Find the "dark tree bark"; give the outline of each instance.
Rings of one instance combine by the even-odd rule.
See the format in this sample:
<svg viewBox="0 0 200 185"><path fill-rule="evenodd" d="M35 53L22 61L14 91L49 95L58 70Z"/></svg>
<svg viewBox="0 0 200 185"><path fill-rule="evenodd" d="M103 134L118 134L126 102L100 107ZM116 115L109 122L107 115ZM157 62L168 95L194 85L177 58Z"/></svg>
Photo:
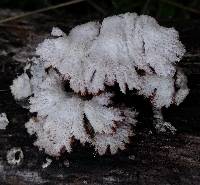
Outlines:
<svg viewBox="0 0 200 185"><path fill-rule="evenodd" d="M141 113L136 136L132 138L131 144L127 146L127 150L119 153L114 156L106 155L102 157L94 154L94 150L90 146L82 147L77 143L72 154L67 154L59 159L53 161L49 167L43 169L42 165L45 161L46 155L33 146L34 138L28 135L24 127L24 123L28 120L30 116L28 112L15 102L10 92L9 87L16 76L22 72L22 69L27 58L32 56L36 45L47 36L53 26L58 26L67 31L77 24L91 20L90 18L80 19L71 17L60 19L41 14L30 18L8 23L0 26L0 112L6 112L10 122L6 130L0 130L0 184L20 185L45 184L71 184L75 185L84 184L98 185L103 184L126 185L132 184L147 185L200 185L200 78L200 21L180 22L176 21L172 22L161 22L162 25L175 26L180 32L180 36L182 41L188 50L180 64L188 77L188 85L191 90L189 95L185 101L178 107L172 105L168 110L163 110L166 120L171 121L178 131L176 135L157 135L150 126L152 122L151 111L146 107L138 105ZM21 147L24 154L24 158L21 165L17 166L9 165L6 159L7 151L14 147ZM69 160L69 168L63 164L65 160Z"/></svg>

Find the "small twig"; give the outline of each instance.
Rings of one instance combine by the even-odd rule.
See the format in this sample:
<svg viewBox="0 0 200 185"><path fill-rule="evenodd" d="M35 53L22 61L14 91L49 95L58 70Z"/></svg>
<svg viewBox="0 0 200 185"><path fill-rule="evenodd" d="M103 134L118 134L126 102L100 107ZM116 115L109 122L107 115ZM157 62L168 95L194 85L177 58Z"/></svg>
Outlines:
<svg viewBox="0 0 200 185"><path fill-rule="evenodd" d="M98 11L104 15L108 14L107 13L104 9L97 4L91 0L87 0L88 4L90 4L92 6Z"/></svg>
<svg viewBox="0 0 200 185"><path fill-rule="evenodd" d="M146 0L146 3L145 3L143 8L141 12L141 14L143 14L147 13L147 10L151 0Z"/></svg>
<svg viewBox="0 0 200 185"><path fill-rule="evenodd" d="M188 53L187 55L187 53L182 57L186 58L190 58L199 57L200 59L200 54L196 53L198 54L190 54Z"/></svg>
<svg viewBox="0 0 200 185"><path fill-rule="evenodd" d="M171 0L160 0L163 2L174 6L179 8L193 13L200 14L200 11L197 10L190 7L188 7L178 3L170 1Z"/></svg>
<svg viewBox="0 0 200 185"><path fill-rule="evenodd" d="M0 92L11 91L8 89L4 90L0 90Z"/></svg>
<svg viewBox="0 0 200 185"><path fill-rule="evenodd" d="M33 28L31 26L27 26L23 25L24 26L19 25L7 24L0 24L0 27L13 28L20 30L30 30Z"/></svg>
<svg viewBox="0 0 200 185"><path fill-rule="evenodd" d="M5 19L0 20L0 24L11 21L22 18L33 15L35 14L44 12L55 9L66 6L74 4L85 1L86 0L74 0L72 1L71 1L63 3L56 5L55 5L48 7L44 8L29 12L25 13L21 15L16 16L7 18Z"/></svg>

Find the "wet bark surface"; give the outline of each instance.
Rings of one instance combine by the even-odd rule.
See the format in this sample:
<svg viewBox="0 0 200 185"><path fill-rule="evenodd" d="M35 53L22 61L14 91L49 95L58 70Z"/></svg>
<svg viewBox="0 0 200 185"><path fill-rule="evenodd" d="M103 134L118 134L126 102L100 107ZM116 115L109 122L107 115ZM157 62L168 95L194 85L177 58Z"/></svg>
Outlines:
<svg viewBox="0 0 200 185"><path fill-rule="evenodd" d="M175 135L162 135L156 134L150 125L152 122L151 113L146 106L142 106L137 102L140 114L137 131L126 151L120 152L114 156L106 155L102 157L97 155L91 146L81 147L77 141L74 148L74 152L65 155L59 159L54 159L51 165L43 169L42 165L47 157L44 153L33 146L35 138L28 135L23 124L28 120L30 116L27 110L18 105L11 95L9 88L14 78L21 73L27 58L33 56L35 46L45 38L50 33L52 26L58 26L65 31L69 31L75 25L85 22L90 21L92 17L87 17L80 19L74 16L67 16L61 19L47 15L40 14L30 18L7 23L0 25L0 112L5 112L10 122L6 130L0 130L0 184L20 185L45 184L70 184L74 185L85 184L98 185L102 184L125 185L133 184L144 185L199 185L200 183L200 95L200 20L189 22L172 21L160 21L161 25L173 26L180 32L180 36L182 41L186 47L187 52L178 66L182 67L188 77L188 84L190 89L190 93L186 99L179 107L173 106L163 111L166 120L172 122L178 131ZM14 147L20 147L24 154L24 158L21 164L17 166L13 166L8 163L6 157L7 151ZM4 9L5 16L11 14L9 10L5 13ZM94 16L93 19L97 19L102 17ZM70 165L63 165L68 161Z"/></svg>

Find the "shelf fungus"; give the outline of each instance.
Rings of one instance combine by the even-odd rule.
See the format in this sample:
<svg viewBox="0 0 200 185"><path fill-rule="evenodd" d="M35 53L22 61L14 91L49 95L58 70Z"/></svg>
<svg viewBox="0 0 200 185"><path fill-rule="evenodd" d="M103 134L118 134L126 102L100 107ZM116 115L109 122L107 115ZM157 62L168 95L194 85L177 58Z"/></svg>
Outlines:
<svg viewBox="0 0 200 185"><path fill-rule="evenodd" d="M129 137L134 135L134 127L137 122L137 113L133 106L129 107L122 103L117 103L112 100L116 93L121 93L126 96L127 92L132 91L138 95L143 96L151 102L154 114L154 125L158 132L170 131L175 133L175 129L171 124L164 121L161 110L162 107L168 107L172 104L180 104L185 98L189 92L187 85L187 79L183 72L176 65L181 59L185 52L184 46L179 40L178 32L173 28L168 28L160 26L152 17L144 15L139 16L133 12L105 18L102 22L91 22L77 26L70 31L68 35L58 28L53 28L50 38L45 39L36 49L36 57L32 58L24 69L24 73L14 80L11 87L12 93L17 101L28 99L30 105L28 108L31 113L36 113L25 125L29 134L34 134L38 137L34 144L51 156L60 156L63 151L71 152L74 139L79 140L81 144L89 143L94 146L95 150L101 155L105 154L108 149L113 154L117 153L118 149L123 150L129 142ZM119 88L111 88L118 84Z"/></svg>

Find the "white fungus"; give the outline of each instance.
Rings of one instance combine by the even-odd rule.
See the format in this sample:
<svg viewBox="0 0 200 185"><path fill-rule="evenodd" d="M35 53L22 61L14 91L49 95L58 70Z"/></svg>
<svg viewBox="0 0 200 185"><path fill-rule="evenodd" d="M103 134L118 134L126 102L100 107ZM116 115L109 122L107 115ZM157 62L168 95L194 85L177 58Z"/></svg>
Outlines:
<svg viewBox="0 0 200 185"><path fill-rule="evenodd" d="M76 92L81 92L83 95L86 91L94 94L105 89L105 84L112 85L116 82L119 84L121 91L125 93L126 88L126 84L129 90L135 88L139 90L142 84L139 79L140 76L136 73L136 68L145 70L145 72L150 76L154 71L157 76L166 77L170 79L174 76L176 69L174 64L179 61L185 52L184 47L179 40L178 32L173 28L166 28L158 25L155 19L151 17L142 15L141 17L134 13L128 13L105 18L101 24L97 22L91 22L77 26L71 30L68 36L58 37L60 38L47 39L36 48L36 52L44 62L45 67L53 66L53 67L57 68L64 78L69 80L71 88Z"/></svg>
<svg viewBox="0 0 200 185"><path fill-rule="evenodd" d="M110 106L112 94L108 93L102 94L100 96L96 96L89 100L85 100L73 93L64 91L64 84L62 80L54 70L50 70L47 74L40 79L35 77L34 74L39 74L32 70L33 77L30 81L34 91L34 96L29 99L30 103L30 112L37 112L37 118L32 118L25 124L29 134L36 134L38 138L34 144L41 149L45 148L45 152L53 156L59 156L61 150L71 151L71 147L72 137L78 140L83 144L88 142L94 145L101 154L105 153L107 146L109 145L113 146L112 153L116 153L118 148L124 148L124 143L129 142L127 137L132 135L131 126L129 125L134 125L136 121L134 119L137 114L133 110L116 108ZM85 127L86 122L85 119L87 119L95 134L94 138L91 138ZM108 142L102 142L102 138L107 137ZM116 133L113 135L113 128L116 128ZM128 120L125 115L130 115ZM114 143L110 143L112 139ZM120 134L120 137L116 136ZM119 140L115 140L116 137Z"/></svg>
<svg viewBox="0 0 200 185"><path fill-rule="evenodd" d="M126 94L127 90L136 90L137 95L142 95L151 101L154 112L154 125L158 132L161 132L169 130L173 133L175 129L172 125L165 122L161 112L161 107L168 107L173 103L179 105L185 98L189 92L187 85L187 79L181 70L176 67L176 63L180 61L185 52L184 46L179 40L178 32L173 28L166 28L161 26L151 17L143 15L139 16L133 12L105 18L102 23L96 22L91 22L74 27L67 36L61 29L54 27L51 33L53 37L44 40L36 49L37 58L33 58L31 64L26 67L23 74L13 81L11 88L12 93L17 100L27 98L29 98L30 108L30 112L37 113L37 116L30 119L26 126L28 133L37 135L37 139L34 144L42 150L43 148L47 154L54 156L60 156L63 151L71 152L73 140L79 140L83 145L87 142L93 145L100 155L105 154L108 148L111 154L115 154L119 149L123 150L129 141L129 137L134 135L132 128L135 126L137 113L133 110L125 106L115 105L112 101L112 97L115 96L115 92L108 92L106 87L118 84L122 93ZM26 73L27 68L31 74L30 79Z"/></svg>
<svg viewBox="0 0 200 185"><path fill-rule="evenodd" d="M46 158L46 162L42 164L42 167L43 169L48 167L52 162L52 159L48 158Z"/></svg>
<svg viewBox="0 0 200 185"><path fill-rule="evenodd" d="M7 118L6 113L0 113L0 130L2 130L6 129L6 128L9 123L8 119Z"/></svg>
<svg viewBox="0 0 200 185"><path fill-rule="evenodd" d="M57 37L61 36L65 36L65 33L63 31L56 27L53 27L52 30L51 35L53 36L57 36Z"/></svg>
<svg viewBox="0 0 200 185"><path fill-rule="evenodd" d="M19 165L21 164L24 157L23 152L21 149L22 148L17 147L13 147L15 148L11 148L7 153L7 162L11 165Z"/></svg>
<svg viewBox="0 0 200 185"><path fill-rule="evenodd" d="M37 138L38 138L34 144L41 149L45 149L45 152L53 156L59 156L61 151L71 151L72 137L78 140L83 144L88 142L95 146L96 150L101 154L105 153L108 146L110 146L111 152L113 154L117 152L118 148L123 149L125 144L129 142L128 137L133 135L131 125L135 125L136 122L135 117L137 115L135 111L127 108L113 107L111 99L114 94L110 93L103 93L100 95L87 100L71 92L66 92L64 88L65 83L56 71L51 69L47 74L42 64L38 60L38 64L34 63L30 68L31 74L30 84L33 90L34 96L29 98L30 106L30 112L37 112L37 116L30 119L28 123L26 123L26 127L29 134L36 134ZM107 141L102 142L102 138L108 137ZM93 138L91 138L91 132L95 132ZM88 124L91 126L92 130L89 130L89 126L84 126ZM116 130L114 134L112 130Z"/></svg>
<svg viewBox="0 0 200 185"><path fill-rule="evenodd" d="M11 91L17 101L18 100L23 99L31 95L32 92L31 91L30 81L28 75L25 73L24 73L21 75L13 81L13 83L11 87Z"/></svg>

